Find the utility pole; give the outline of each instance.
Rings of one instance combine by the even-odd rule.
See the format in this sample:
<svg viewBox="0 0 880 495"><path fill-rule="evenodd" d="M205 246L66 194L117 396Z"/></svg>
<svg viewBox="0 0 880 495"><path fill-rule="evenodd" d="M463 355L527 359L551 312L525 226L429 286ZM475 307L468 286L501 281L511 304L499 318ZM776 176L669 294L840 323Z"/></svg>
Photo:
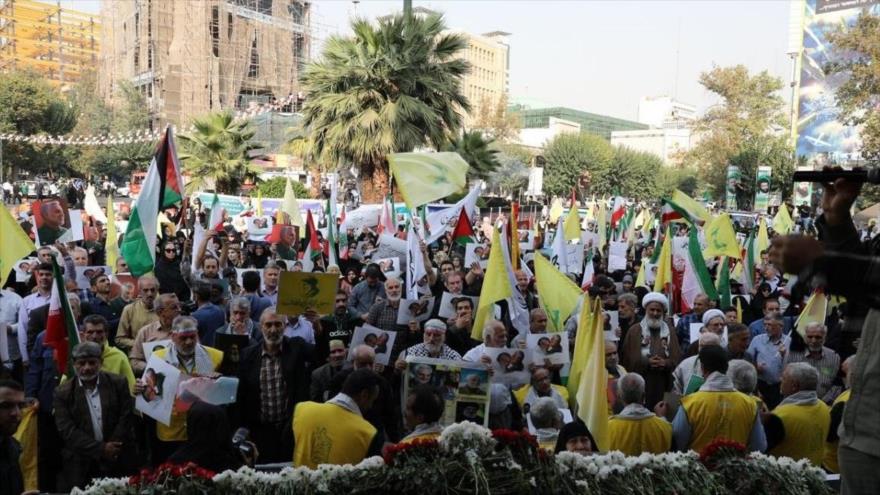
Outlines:
<svg viewBox="0 0 880 495"><path fill-rule="evenodd" d="M404 0L403 3L403 11L404 15L406 18L410 18L412 13L412 0Z"/></svg>

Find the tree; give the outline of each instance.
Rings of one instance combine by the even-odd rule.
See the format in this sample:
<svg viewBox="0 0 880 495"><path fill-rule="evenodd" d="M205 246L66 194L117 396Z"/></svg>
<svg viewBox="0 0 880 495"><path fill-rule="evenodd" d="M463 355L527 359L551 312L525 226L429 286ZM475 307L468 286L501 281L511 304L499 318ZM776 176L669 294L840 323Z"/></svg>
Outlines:
<svg viewBox="0 0 880 495"><path fill-rule="evenodd" d="M60 96L45 79L32 72L11 72L0 74L0 133L15 133L27 136L45 134L54 136L66 134L76 125L76 112L72 105ZM35 144L19 141L4 141L3 146L3 166L10 169L13 179L21 169L31 174L37 174L67 169L67 161L60 146L53 145Z"/></svg>
<svg viewBox="0 0 880 495"><path fill-rule="evenodd" d="M236 194L248 176L255 177L261 171L250 164L249 152L260 147L255 143L251 143L254 133L247 120L235 120L231 111L210 113L194 120L195 132L179 135L183 150L179 155L183 162L184 170L190 177L187 188L193 190L200 190L213 186L217 193Z"/></svg>
<svg viewBox="0 0 880 495"><path fill-rule="evenodd" d="M493 141L484 139L482 134L477 131L466 131L458 138L446 145L445 151L450 151L457 152L470 166L468 173L469 178L477 178L485 180L499 165L497 158L498 150L492 148L491 145Z"/></svg>
<svg viewBox="0 0 880 495"><path fill-rule="evenodd" d="M835 97L840 111L840 116L847 124L863 126L860 131L862 142L861 154L867 159L872 160L880 159L880 113L877 109L880 104L880 39L880 17L876 16L864 11L852 26L838 25L837 30L827 34L835 53L842 55L834 58L835 62L825 66L826 77L842 76L845 80L837 89Z"/></svg>
<svg viewBox="0 0 880 495"><path fill-rule="evenodd" d="M572 189L578 186L578 181L586 171L591 175L591 181L595 179L610 166L614 155L614 149L606 140L599 136L585 133L577 134L567 133L558 135L545 146L544 157L546 164L544 170L544 191L548 196L563 195L569 195Z"/></svg>
<svg viewBox="0 0 880 495"><path fill-rule="evenodd" d="M734 67L717 67L700 75L700 83L720 98L722 102L707 110L704 116L695 122L694 133L700 137L700 141L685 157L685 163L698 169L701 176L714 191L717 198L724 196L727 167L734 158L745 153L749 155L748 163L779 166L778 156L768 154L787 147L785 134L786 120L782 100L779 93L783 86L782 81L765 71L751 76L746 67L739 65ZM754 177L754 168L750 175L743 169L744 185L753 186L747 178Z"/></svg>
<svg viewBox="0 0 880 495"><path fill-rule="evenodd" d="M287 177L274 177L268 180L260 182L257 186L257 190L261 193L263 198L283 198L287 180ZM298 199L313 197L309 192L305 185L296 180L290 180L295 194Z"/></svg>
<svg viewBox="0 0 880 495"><path fill-rule="evenodd" d="M397 15L380 21L376 27L365 20L354 20L352 26L354 36L350 38L335 36L329 39L320 58L308 65L302 80L307 93L303 110L305 127L309 130L314 155L335 167L354 165L358 167L363 199L368 202L379 201L388 191L388 166L386 156L390 153L412 151L425 145L439 150L457 135L462 123L461 111L468 111L471 105L461 91L461 77L469 71L469 64L458 55L468 44L463 36L444 32L445 26L440 14L422 17Z"/></svg>
<svg viewBox="0 0 880 495"><path fill-rule="evenodd" d="M508 111L508 99L506 94L501 96L494 103L489 97L484 97L479 104L475 122L473 127L484 132L488 136L495 140L503 142L508 142L516 138L522 126L522 120L519 114Z"/></svg>
<svg viewBox="0 0 880 495"><path fill-rule="evenodd" d="M591 187L597 194L617 194L627 197L645 200L658 198L657 176L659 171L665 167L661 158L651 153L637 151L624 146L619 146L614 148L611 166L594 176Z"/></svg>
<svg viewBox="0 0 880 495"><path fill-rule="evenodd" d="M677 189L693 197L695 196L700 185L697 179L697 170L688 168L668 167L664 167L657 172L657 197L661 198L666 197L670 197L676 189Z"/></svg>
<svg viewBox="0 0 880 495"><path fill-rule="evenodd" d="M738 166L743 179L737 190L737 206L741 209L750 209L753 204L755 195L755 179L758 166L770 166L772 171L771 180L771 191L778 191L783 199L791 195L793 185L791 179L795 166L791 156L791 149L785 140L772 136L763 136L743 145L738 153L730 158L730 164Z"/></svg>

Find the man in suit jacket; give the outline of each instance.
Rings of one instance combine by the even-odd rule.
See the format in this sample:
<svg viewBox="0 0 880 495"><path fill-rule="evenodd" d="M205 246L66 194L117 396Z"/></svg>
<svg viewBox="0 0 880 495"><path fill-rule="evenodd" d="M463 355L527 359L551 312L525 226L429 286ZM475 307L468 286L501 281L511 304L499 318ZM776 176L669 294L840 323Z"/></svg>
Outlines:
<svg viewBox="0 0 880 495"><path fill-rule="evenodd" d="M94 477L123 476L132 473L136 453L132 427L133 415L133 399L125 377L101 371L102 347L94 342L84 342L74 347L72 353L76 378L64 382L55 390L54 405L56 426L64 442L62 453L62 468L58 490L67 492L74 487L84 488Z"/></svg>
<svg viewBox="0 0 880 495"><path fill-rule="evenodd" d="M259 320L264 342L255 344L242 351L239 366L239 384L237 398L237 409L240 416L239 425L250 429L252 441L257 445L262 463L291 461L293 436L290 425L295 405L308 399L309 390L310 362L314 348L299 337L290 338L284 337L285 317L276 313L274 307L265 310Z"/></svg>
<svg viewBox="0 0 880 495"><path fill-rule="evenodd" d="M345 345L342 340L338 340L334 339L329 342L329 353L328 362L314 370L311 375L311 382L310 387L309 400L316 402L322 403L332 397L329 391L333 378L343 367L347 353Z"/></svg>

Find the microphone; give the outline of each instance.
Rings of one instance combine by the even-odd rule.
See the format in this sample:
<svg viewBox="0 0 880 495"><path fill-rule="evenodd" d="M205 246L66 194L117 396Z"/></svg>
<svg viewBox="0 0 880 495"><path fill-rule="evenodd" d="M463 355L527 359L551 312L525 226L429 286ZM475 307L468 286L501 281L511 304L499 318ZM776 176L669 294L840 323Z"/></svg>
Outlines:
<svg viewBox="0 0 880 495"><path fill-rule="evenodd" d="M806 171L797 171L793 173L793 182L808 182L831 183L838 179L844 179L852 182L863 183L880 184L880 169L874 168L866 170L864 169L850 170L828 170Z"/></svg>

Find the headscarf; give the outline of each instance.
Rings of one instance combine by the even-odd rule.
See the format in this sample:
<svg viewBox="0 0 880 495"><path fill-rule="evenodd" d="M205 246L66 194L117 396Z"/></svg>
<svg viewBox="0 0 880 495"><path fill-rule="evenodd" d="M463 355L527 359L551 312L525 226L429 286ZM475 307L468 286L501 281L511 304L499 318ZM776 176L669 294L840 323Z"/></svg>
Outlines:
<svg viewBox="0 0 880 495"><path fill-rule="evenodd" d="M220 406L212 405L198 400L192 405L187 414L187 441L169 458L170 462L181 464L193 462L202 467L217 472L237 468L242 464L236 457L231 443L232 437L228 420L224 411Z"/></svg>
<svg viewBox="0 0 880 495"><path fill-rule="evenodd" d="M573 438L580 436L586 436L589 438L591 445L591 449L594 453L598 453L597 445L595 440L591 434L588 428L582 420L578 419L574 421L566 424L560 429L555 448L555 453L566 451L566 443Z"/></svg>

